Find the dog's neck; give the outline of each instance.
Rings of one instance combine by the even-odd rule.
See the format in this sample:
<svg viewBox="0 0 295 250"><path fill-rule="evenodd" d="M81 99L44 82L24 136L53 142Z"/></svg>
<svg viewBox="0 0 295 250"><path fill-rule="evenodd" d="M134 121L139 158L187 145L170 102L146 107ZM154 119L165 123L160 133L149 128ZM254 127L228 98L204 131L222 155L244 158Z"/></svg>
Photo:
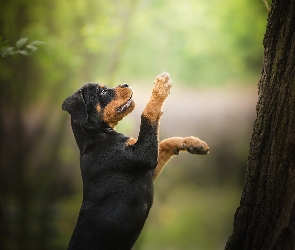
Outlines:
<svg viewBox="0 0 295 250"><path fill-rule="evenodd" d="M75 138L77 144L80 150L80 153L83 154L87 148L91 145L96 141L101 139L102 138L106 138L106 136L112 136L118 132L115 131L106 124L100 124L100 126L96 126L88 123L84 124L79 122L72 118L71 120L72 128Z"/></svg>
<svg viewBox="0 0 295 250"><path fill-rule="evenodd" d="M95 132L93 133L102 132L107 132L107 133L115 131L114 130L114 129L110 127L106 124L102 126L95 126L85 123L87 124L81 124L80 122L80 125L82 129L85 133L89 133L90 131L90 133Z"/></svg>
<svg viewBox="0 0 295 250"><path fill-rule="evenodd" d="M71 121L74 134L77 133L79 133L79 131L85 134L93 134L106 133L115 132L114 129L109 126L105 123L95 124L93 124L89 122L85 123L81 123L76 120L73 118L72 117Z"/></svg>

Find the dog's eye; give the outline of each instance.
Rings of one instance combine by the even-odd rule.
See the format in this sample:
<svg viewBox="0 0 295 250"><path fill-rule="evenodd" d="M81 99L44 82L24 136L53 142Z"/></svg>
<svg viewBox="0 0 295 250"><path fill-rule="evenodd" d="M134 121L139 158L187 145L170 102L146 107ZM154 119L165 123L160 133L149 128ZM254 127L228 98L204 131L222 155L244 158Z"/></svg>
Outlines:
<svg viewBox="0 0 295 250"><path fill-rule="evenodd" d="M105 95L107 92L107 90L103 89L102 89L100 93L100 95Z"/></svg>

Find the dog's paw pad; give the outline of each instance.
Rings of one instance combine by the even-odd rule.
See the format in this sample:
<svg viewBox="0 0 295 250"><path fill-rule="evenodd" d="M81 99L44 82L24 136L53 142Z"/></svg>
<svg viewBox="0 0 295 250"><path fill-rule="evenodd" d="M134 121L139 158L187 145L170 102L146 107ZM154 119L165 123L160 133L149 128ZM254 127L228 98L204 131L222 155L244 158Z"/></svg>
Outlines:
<svg viewBox="0 0 295 250"><path fill-rule="evenodd" d="M183 144L183 148L189 152L189 153L194 154L206 155L207 154L210 152L210 148L208 147L207 143L203 141L196 137L189 137L187 138L186 138Z"/></svg>
<svg viewBox="0 0 295 250"><path fill-rule="evenodd" d="M166 88L171 88L172 86L172 82L170 78L168 81L167 80L165 84L164 84Z"/></svg>
<svg viewBox="0 0 295 250"><path fill-rule="evenodd" d="M164 71L164 72L157 76L155 81L154 84L154 91L159 95L165 97L167 97L170 92L170 88L172 87L172 83L171 78L169 74L169 73Z"/></svg>
<svg viewBox="0 0 295 250"><path fill-rule="evenodd" d="M163 71L165 72L163 72L158 76L157 76L156 80L161 81L163 83L164 83L165 86L172 86L172 83L171 78L169 74L170 73Z"/></svg>

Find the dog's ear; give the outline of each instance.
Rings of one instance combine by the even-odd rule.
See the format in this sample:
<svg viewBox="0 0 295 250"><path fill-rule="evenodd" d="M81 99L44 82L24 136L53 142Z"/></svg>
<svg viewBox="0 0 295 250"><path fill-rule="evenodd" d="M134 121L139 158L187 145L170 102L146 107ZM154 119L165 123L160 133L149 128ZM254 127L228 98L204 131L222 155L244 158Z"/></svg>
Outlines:
<svg viewBox="0 0 295 250"><path fill-rule="evenodd" d="M67 98L65 99L62 105L62 110L67 111L74 119L83 124L87 122L88 117L86 105L83 96L81 88L80 90L79 90Z"/></svg>

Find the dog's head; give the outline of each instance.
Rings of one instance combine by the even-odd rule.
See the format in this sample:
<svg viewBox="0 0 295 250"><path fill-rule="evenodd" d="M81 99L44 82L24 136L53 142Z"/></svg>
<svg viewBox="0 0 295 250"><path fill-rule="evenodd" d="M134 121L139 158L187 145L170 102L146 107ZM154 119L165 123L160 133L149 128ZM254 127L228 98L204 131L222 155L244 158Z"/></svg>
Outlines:
<svg viewBox="0 0 295 250"><path fill-rule="evenodd" d="M110 88L105 85L94 83L88 83L83 86L80 89L70 96L63 101L62 109L66 111L79 123L95 127L99 127L103 125L107 125L112 128L122 119L131 112L132 112L135 106L135 103L132 98L133 92L129 85L125 83L118 86L114 88Z"/></svg>

